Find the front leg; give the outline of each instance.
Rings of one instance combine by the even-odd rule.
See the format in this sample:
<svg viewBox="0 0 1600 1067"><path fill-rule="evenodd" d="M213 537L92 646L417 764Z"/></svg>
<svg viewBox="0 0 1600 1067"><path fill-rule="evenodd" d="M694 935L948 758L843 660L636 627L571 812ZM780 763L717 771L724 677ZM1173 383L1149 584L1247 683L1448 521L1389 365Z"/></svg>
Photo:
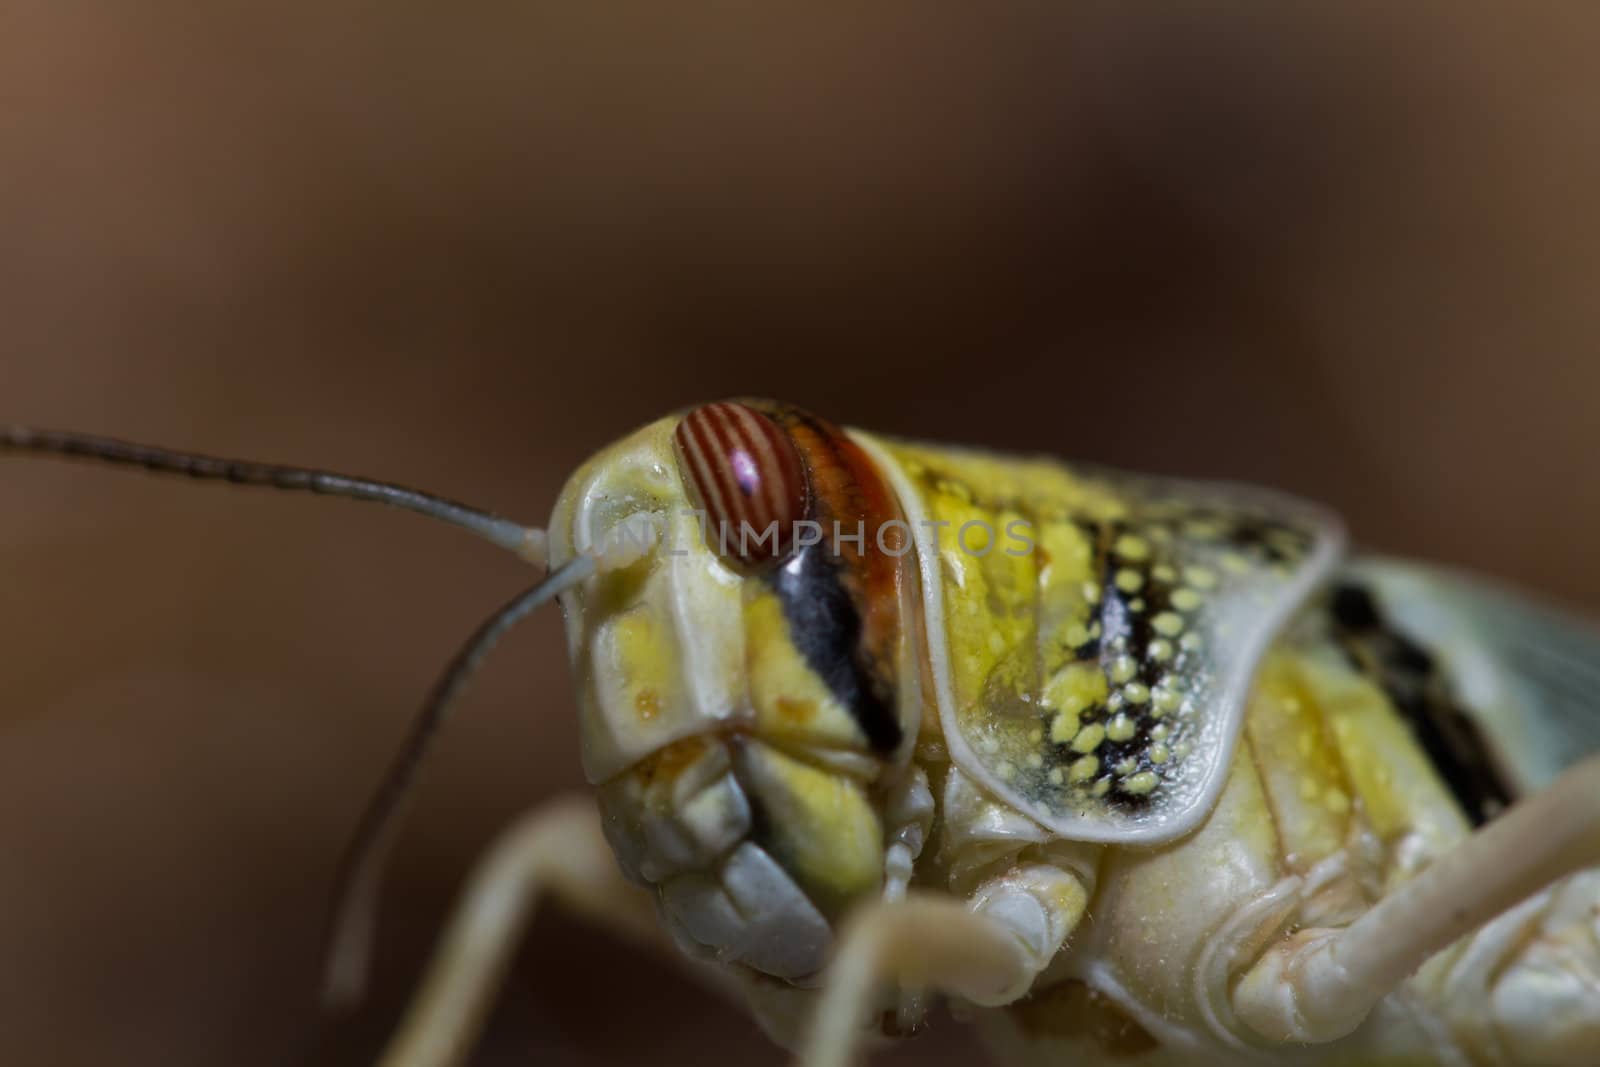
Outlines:
<svg viewBox="0 0 1600 1067"><path fill-rule="evenodd" d="M970 900L970 910L994 921L1016 940L1025 964L1012 985L996 991L992 996L969 999L986 1006L1005 1005L1027 994L1037 976L1050 964L1084 914L1089 892L1080 874L1050 862L1020 863L982 883Z"/></svg>
<svg viewBox="0 0 1600 1067"><path fill-rule="evenodd" d="M987 793L954 767L945 781L943 857L950 871L950 890L967 898L969 909L994 921L1016 941L1025 964L1010 986L974 1000L987 1006L1006 1004L1026 994L1037 976L1051 963L1083 916L1094 887L1101 846L1057 840L1052 833Z"/></svg>
<svg viewBox="0 0 1600 1067"><path fill-rule="evenodd" d="M841 932L799 1060L803 1067L842 1067L851 1062L883 989L900 990L899 1024L903 1031L920 1016L922 992L931 987L985 1007L1005 1004L1024 996L1082 918L1092 887L1097 848L1056 841L1048 831L996 800L952 767L943 790L941 865L950 872L950 894L905 891L891 843L884 899L860 910ZM900 820L906 826L926 825L920 817ZM891 817L891 842L898 833Z"/></svg>
<svg viewBox="0 0 1600 1067"><path fill-rule="evenodd" d="M554 896L574 912L643 943L660 943L661 935L646 893L624 880L602 832L594 802L585 796L561 799L526 814L499 836L470 878L401 1025L383 1054L382 1067L454 1067L465 1062L499 991L504 974L541 897Z"/></svg>
<svg viewBox="0 0 1600 1067"><path fill-rule="evenodd" d="M901 987L934 988L977 1002L988 1003L1001 991L1016 986L1029 966L1013 937L998 924L946 896L917 892L895 903L876 902L858 911L840 933L835 956L823 975L822 991L799 1052L798 1067L848 1067L867 1034L871 1008L878 990L891 983Z"/></svg>

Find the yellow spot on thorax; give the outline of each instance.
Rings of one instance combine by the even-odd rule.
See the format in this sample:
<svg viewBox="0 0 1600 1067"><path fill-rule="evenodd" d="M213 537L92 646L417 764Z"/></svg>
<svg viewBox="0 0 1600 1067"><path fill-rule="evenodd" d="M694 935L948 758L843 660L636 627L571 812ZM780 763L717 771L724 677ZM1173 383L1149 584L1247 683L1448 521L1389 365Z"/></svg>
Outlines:
<svg viewBox="0 0 1600 1067"><path fill-rule="evenodd" d="M1114 546L1114 551L1123 558L1135 561L1141 561L1149 556L1149 545L1144 539L1134 534L1128 533L1120 536Z"/></svg>
<svg viewBox="0 0 1600 1067"><path fill-rule="evenodd" d="M1182 618L1176 612L1160 612L1151 622L1152 628L1158 633L1169 638L1177 635L1182 631L1184 624Z"/></svg>
<svg viewBox="0 0 1600 1067"><path fill-rule="evenodd" d="M1062 669L1047 685L1042 702L1046 708L1053 708L1076 717L1084 710L1105 700L1108 692L1107 679L1096 664L1076 661Z"/></svg>
<svg viewBox="0 0 1600 1067"><path fill-rule="evenodd" d="M646 687L639 689L635 696L635 709L640 720L644 722L649 722L655 719L660 713L660 699L655 689Z"/></svg>
<svg viewBox="0 0 1600 1067"><path fill-rule="evenodd" d="M1097 723L1092 723L1081 728L1071 744L1073 750L1080 753L1091 753L1099 746L1106 736L1106 729L1104 725Z"/></svg>
<svg viewBox="0 0 1600 1067"><path fill-rule="evenodd" d="M1153 772L1145 771L1135 774L1121 783L1121 789L1133 795L1144 795L1152 792L1159 783L1159 779Z"/></svg>

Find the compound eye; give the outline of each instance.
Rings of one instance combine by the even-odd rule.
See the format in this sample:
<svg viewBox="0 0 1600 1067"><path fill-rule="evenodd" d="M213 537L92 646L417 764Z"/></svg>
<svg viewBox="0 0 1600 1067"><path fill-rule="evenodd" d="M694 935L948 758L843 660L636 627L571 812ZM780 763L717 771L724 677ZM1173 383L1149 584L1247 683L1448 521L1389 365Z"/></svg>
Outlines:
<svg viewBox="0 0 1600 1067"><path fill-rule="evenodd" d="M792 548L796 524L807 517L808 491L804 465L791 439L771 418L741 403L719 402L696 407L683 417L674 432L674 443L681 472L705 518L707 542L728 562L744 570L754 570L782 560Z"/></svg>

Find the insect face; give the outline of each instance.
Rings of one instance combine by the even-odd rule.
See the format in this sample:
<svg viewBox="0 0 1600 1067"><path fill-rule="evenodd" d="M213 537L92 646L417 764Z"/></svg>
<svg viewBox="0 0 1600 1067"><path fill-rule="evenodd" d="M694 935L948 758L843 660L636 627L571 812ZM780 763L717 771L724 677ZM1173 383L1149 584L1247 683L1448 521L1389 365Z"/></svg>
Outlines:
<svg viewBox="0 0 1600 1067"><path fill-rule="evenodd" d="M618 857L634 878L659 887L665 911L688 941L718 956L792 979L819 967L834 918L852 902L883 887L886 838L883 799L906 771L920 713L920 675L911 627L915 571L893 497L861 450L842 431L794 409L751 402L708 405L646 427L596 457L567 484L551 522L552 565L594 551L621 551L632 562L604 570L563 597L579 695L585 772L600 787Z"/></svg>

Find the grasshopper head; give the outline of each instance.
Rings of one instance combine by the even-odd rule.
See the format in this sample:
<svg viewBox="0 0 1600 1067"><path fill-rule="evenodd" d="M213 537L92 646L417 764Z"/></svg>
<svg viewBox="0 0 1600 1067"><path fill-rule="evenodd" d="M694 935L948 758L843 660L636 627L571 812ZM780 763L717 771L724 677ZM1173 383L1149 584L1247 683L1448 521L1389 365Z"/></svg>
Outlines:
<svg viewBox="0 0 1600 1067"><path fill-rule="evenodd" d="M915 637L915 565L898 506L866 452L842 431L792 408L752 401L709 405L648 425L591 459L565 487L549 527L552 565L591 551L623 564L607 567L562 597L580 708L584 771L600 788L609 834L627 872L660 888L665 912L688 941L717 955L790 979L816 968L834 915L883 883L884 798L906 774L921 715L920 669Z"/></svg>

